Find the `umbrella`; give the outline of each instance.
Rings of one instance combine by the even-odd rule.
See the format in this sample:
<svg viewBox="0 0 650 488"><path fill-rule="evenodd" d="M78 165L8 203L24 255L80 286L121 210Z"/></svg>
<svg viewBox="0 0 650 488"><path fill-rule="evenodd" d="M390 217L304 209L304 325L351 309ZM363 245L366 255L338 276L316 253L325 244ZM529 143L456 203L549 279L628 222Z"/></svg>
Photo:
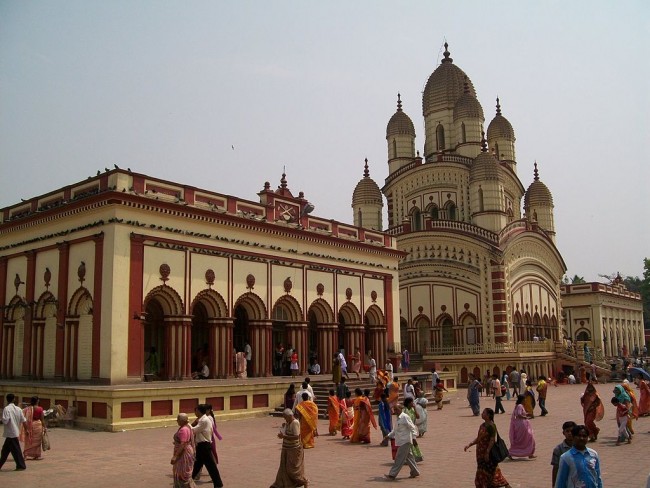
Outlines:
<svg viewBox="0 0 650 488"><path fill-rule="evenodd" d="M633 367L628 369L629 374L633 377L637 375L641 375L644 379L649 380L650 380L650 373L643 369L638 367Z"/></svg>

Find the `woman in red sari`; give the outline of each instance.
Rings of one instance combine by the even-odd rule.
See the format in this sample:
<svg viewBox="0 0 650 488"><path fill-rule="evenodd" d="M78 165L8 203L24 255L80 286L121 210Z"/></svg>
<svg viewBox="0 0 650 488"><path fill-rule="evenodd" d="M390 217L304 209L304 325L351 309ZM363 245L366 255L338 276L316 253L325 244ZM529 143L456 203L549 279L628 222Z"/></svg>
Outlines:
<svg viewBox="0 0 650 488"><path fill-rule="evenodd" d="M490 450L496 441L497 429L494 423L494 411L490 408L485 408L481 415L484 422L479 428L477 437L464 448L466 452L472 445L476 445L476 456L477 468L475 478L475 488L496 488L501 487L510 488L510 486L500 470L497 463L493 462L490 456Z"/></svg>
<svg viewBox="0 0 650 488"><path fill-rule="evenodd" d="M377 430L377 425L368 396L370 392L367 389L364 393L360 388L356 388L355 393L356 397L354 401L354 423L352 435L350 441L353 443L370 443L370 424L372 423L373 427Z"/></svg>
<svg viewBox="0 0 650 488"><path fill-rule="evenodd" d="M354 414L353 406L353 402L351 398L351 392L347 391L346 394L346 398L340 400L341 414L341 433L344 439L349 439L352 434L353 430Z"/></svg>
<svg viewBox="0 0 650 488"><path fill-rule="evenodd" d="M39 406L39 398L35 396L31 398L30 405L22 410L27 421L23 424L21 434L21 439L24 443L24 458L43 459L42 454L42 446L43 432L46 431L43 423L44 417L43 408Z"/></svg>
<svg viewBox="0 0 650 488"><path fill-rule="evenodd" d="M638 383L638 387L640 392L639 405L639 416L646 416L650 415L650 384L639 375Z"/></svg>
<svg viewBox="0 0 650 488"><path fill-rule="evenodd" d="M596 441L600 430L594 422L602 420L604 413L604 406L600 398L596 389L592 383L588 382L587 386L583 395L580 400L583 407L584 423L589 433L589 441Z"/></svg>
<svg viewBox="0 0 650 488"><path fill-rule="evenodd" d="M390 406L392 412L398 401L399 400L400 386L398 382L398 378L394 377L392 382L388 386L388 402Z"/></svg>
<svg viewBox="0 0 650 488"><path fill-rule="evenodd" d="M179 428L173 437L174 449L171 461L173 468L173 472L174 488L194 488L195 486L192 476L192 472L195 459L194 442L194 438L192 430L189 425L188 416L184 413L180 413L177 418Z"/></svg>

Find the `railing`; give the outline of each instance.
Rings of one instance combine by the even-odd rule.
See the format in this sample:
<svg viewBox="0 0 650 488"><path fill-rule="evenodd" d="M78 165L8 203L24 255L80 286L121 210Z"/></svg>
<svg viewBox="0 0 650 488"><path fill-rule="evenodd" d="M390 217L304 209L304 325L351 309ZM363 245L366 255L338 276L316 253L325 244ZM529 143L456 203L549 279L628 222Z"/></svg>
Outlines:
<svg viewBox="0 0 650 488"><path fill-rule="evenodd" d="M438 231L451 230L455 232L459 231L488 240L492 243L497 244L499 236L493 232L478 226L463 221L445 220L430 220L426 219L426 228L418 231L411 229L408 233L415 236L419 233L426 233L432 231ZM385 233L393 236L405 233L404 225L400 224L386 230Z"/></svg>
<svg viewBox="0 0 650 488"><path fill-rule="evenodd" d="M427 348L427 354L434 355L475 355L490 354L513 353L553 352L555 349L555 344L549 340L544 341L525 341L502 343L490 343L456 346L431 346Z"/></svg>

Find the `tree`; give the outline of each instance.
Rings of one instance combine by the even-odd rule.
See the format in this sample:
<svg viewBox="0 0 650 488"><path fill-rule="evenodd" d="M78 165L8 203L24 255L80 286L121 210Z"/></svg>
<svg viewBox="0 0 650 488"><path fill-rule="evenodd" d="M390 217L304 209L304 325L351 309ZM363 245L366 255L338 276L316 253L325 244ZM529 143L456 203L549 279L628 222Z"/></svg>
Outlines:
<svg viewBox="0 0 650 488"><path fill-rule="evenodd" d="M576 273L571 279L571 284L582 284L586 283L584 277L578 276Z"/></svg>

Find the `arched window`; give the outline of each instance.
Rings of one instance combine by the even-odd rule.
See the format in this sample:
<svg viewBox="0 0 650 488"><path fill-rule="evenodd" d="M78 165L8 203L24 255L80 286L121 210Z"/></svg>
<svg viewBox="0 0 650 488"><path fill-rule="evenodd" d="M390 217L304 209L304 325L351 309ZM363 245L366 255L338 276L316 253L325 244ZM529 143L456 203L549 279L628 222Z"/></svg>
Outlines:
<svg viewBox="0 0 650 488"><path fill-rule="evenodd" d="M393 158L396 158L397 156L397 148L396 139L393 139L392 142Z"/></svg>
<svg viewBox="0 0 650 488"><path fill-rule="evenodd" d="M445 140L444 127L440 124L438 124L436 131L437 146L437 150L441 151L445 149Z"/></svg>
<svg viewBox="0 0 650 488"><path fill-rule="evenodd" d="M417 231L421 230L421 225L422 221L421 214L420 210L416 207L411 212L411 222L412 230Z"/></svg>
<svg viewBox="0 0 650 488"><path fill-rule="evenodd" d="M358 209L358 227L362 227L363 225L362 213L361 209Z"/></svg>
<svg viewBox="0 0 650 488"><path fill-rule="evenodd" d="M479 186L478 192L479 206L479 211L482 212L484 211L484 199L482 187Z"/></svg>
<svg viewBox="0 0 650 488"><path fill-rule="evenodd" d="M500 155L498 143L495 143L495 151L497 160L500 160Z"/></svg>
<svg viewBox="0 0 650 488"><path fill-rule="evenodd" d="M439 218L439 210L437 206L438 205L432 205L430 209L430 218L433 220L438 220Z"/></svg>
<svg viewBox="0 0 650 488"><path fill-rule="evenodd" d="M448 202L446 206L447 220L456 220L457 218L457 209L456 205L452 202Z"/></svg>
<svg viewBox="0 0 650 488"><path fill-rule="evenodd" d="M466 128L464 123L465 122L461 123L461 141L462 143L466 143L467 142L466 137Z"/></svg>

